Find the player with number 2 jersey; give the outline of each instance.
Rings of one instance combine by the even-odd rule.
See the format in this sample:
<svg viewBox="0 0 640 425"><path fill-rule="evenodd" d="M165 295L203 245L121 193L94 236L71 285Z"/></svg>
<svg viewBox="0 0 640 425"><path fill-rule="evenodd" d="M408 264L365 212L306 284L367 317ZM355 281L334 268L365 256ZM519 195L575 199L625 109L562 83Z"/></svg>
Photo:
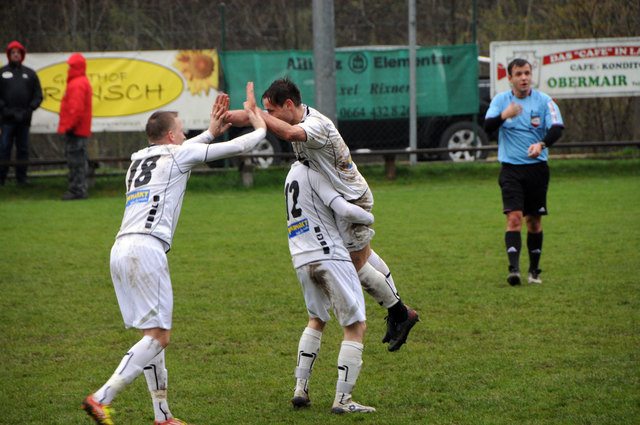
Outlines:
<svg viewBox="0 0 640 425"><path fill-rule="evenodd" d="M362 365L363 340L366 327L365 305L362 290L357 273L341 238L336 221L337 217L344 217L352 222L369 225L373 223L373 215L361 208L346 201L324 176L299 162L295 162L288 173L285 185L285 192L289 246L297 276L302 288L308 315L308 323L300 338L297 354L297 366L295 370L296 386L292 403L296 407L307 407L311 404L308 385L316 358L319 352L322 332L329 319L329 309L333 311L344 332L344 337L338 357L338 378L332 413L374 412L375 408L356 403L351 396Z"/></svg>

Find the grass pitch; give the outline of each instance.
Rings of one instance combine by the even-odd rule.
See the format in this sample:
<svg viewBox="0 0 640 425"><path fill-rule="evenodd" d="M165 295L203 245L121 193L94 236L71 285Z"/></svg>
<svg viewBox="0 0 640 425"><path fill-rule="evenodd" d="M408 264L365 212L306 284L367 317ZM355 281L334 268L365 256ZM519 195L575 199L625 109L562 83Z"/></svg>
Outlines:
<svg viewBox="0 0 640 425"><path fill-rule="evenodd" d="M329 414L337 377L336 364L342 331L334 319L327 327L311 384L312 408L297 411L291 408L297 341L307 321L303 300L291 263L286 240L282 184L286 170L258 171L254 189L243 189L235 172L219 176L194 176L189 184L172 251L168 255L174 289L174 329L166 355L172 413L194 424L353 424L637 424L640 418L640 159L622 159L613 161L576 160L551 162L550 215L544 219L543 284L511 288L506 282L505 225L497 182L499 164L422 164L416 169L400 167L396 181L385 181L381 167L361 168L375 194L376 235L372 246L389 264L404 301L420 312L422 319L399 352L389 354L380 340L385 331L384 311L366 295L368 319L363 368L353 398L378 409L375 414L338 417ZM121 179L100 178L87 201L58 202L66 184L61 179L36 180L33 188L0 187L0 424L91 424L80 405L81 399L98 388L109 377L128 348L140 338L138 332L124 330L109 274L109 251L122 218L124 185ZM153 424L153 414L143 375L115 398L116 424ZM525 270L528 259L524 252L520 264Z"/></svg>

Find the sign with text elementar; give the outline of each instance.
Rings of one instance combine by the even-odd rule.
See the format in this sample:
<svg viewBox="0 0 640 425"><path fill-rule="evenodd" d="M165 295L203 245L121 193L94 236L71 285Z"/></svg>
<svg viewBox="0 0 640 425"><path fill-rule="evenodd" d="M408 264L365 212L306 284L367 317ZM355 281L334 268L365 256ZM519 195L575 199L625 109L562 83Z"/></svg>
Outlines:
<svg viewBox="0 0 640 425"><path fill-rule="evenodd" d="M336 79L338 120L409 118L409 52L408 48L368 47L336 50ZM418 116L469 114L479 111L477 49L475 45L454 45L455 46L420 47L416 49L417 88L416 97ZM312 51L291 50L287 51L233 51L221 53L226 89L231 97L231 107L235 109L242 108L247 80L254 82L257 100L273 81L286 76L300 87L303 103L314 107L314 68Z"/></svg>
<svg viewBox="0 0 640 425"><path fill-rule="evenodd" d="M491 42L490 46L491 62L491 96L510 89L507 65L515 58L527 59L532 65L532 87L556 98L581 98L631 96L640 96L640 36L631 38L611 38L564 40Z"/></svg>

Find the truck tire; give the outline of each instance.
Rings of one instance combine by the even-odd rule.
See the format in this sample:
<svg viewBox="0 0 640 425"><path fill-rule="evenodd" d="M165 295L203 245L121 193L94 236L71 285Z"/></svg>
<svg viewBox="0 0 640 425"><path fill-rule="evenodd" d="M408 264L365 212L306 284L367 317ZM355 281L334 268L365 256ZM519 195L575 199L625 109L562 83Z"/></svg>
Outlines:
<svg viewBox="0 0 640 425"><path fill-rule="evenodd" d="M257 146L249 153L254 154L265 154L269 155L281 152L280 143L278 139L274 136L272 134L268 133L266 138L259 142ZM272 157L256 157L252 158L252 162L256 167L264 169L268 168L272 165L279 163L279 158L270 156Z"/></svg>
<svg viewBox="0 0 640 425"><path fill-rule="evenodd" d="M455 151L442 153L440 158L444 160L451 160L455 162L473 161L477 159L484 159L488 156L488 151L470 151L463 148L474 147L474 130L472 121L461 121L452 124L443 132L440 141L440 148L457 149L461 149ZM477 146L484 146L488 145L488 138L484 130L478 124L477 128L478 136L478 141Z"/></svg>

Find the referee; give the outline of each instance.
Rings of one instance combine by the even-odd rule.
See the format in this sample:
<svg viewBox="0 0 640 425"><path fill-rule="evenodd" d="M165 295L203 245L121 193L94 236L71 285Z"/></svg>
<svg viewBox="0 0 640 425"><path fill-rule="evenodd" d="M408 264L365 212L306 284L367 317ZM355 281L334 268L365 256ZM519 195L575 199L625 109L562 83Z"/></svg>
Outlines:
<svg viewBox="0 0 640 425"><path fill-rule="evenodd" d="M494 97L486 114L484 127L487 132L491 132L499 128L498 159L502 165L499 180L503 202L503 211L507 218L505 241L509 265L508 283L513 286L519 285L521 281L519 262L521 246L521 229L524 215L526 219L527 231L527 245L529 256L528 283L541 283L539 264L542 249L543 235L541 218L548 213L546 201L549 180L548 155L548 148L561 137L564 126L558 107L551 97L531 87L532 66L527 60L518 58L508 64L508 79L512 86L511 90L500 93Z"/></svg>

